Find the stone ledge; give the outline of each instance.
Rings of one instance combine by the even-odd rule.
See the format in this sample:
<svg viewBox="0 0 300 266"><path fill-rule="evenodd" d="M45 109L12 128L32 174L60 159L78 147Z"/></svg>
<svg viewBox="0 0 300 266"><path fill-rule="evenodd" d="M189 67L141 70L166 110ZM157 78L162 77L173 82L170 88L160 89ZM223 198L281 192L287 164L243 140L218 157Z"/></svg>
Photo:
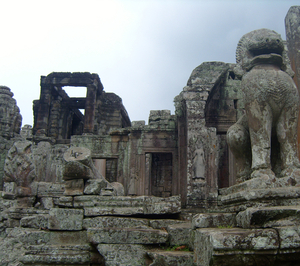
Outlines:
<svg viewBox="0 0 300 266"><path fill-rule="evenodd" d="M253 208L249 208L237 214L237 224L243 228L266 228L282 226L292 226L300 224L300 206L279 206L275 207L267 207Z"/></svg>
<svg viewBox="0 0 300 266"><path fill-rule="evenodd" d="M251 229L253 230L236 228L228 229L223 229L210 228L206 229L199 229L195 230L194 241L194 261L199 265L220 265L224 266L226 265L230 266L251 265L274 265L269 262L274 262L279 248L279 239L276 230L272 229Z"/></svg>
<svg viewBox="0 0 300 266"><path fill-rule="evenodd" d="M90 243L97 244L155 244L166 243L168 239L168 233L163 230L154 229L150 228L149 229L131 228L91 228L87 230L87 236Z"/></svg>
<svg viewBox="0 0 300 266"><path fill-rule="evenodd" d="M218 200L218 204L223 210L230 211L242 211L249 207L285 206L292 205L300 205L300 187L286 187L284 188L280 188L258 189L242 191L237 192L230 195L219 195Z"/></svg>
<svg viewBox="0 0 300 266"><path fill-rule="evenodd" d="M181 211L181 201L180 196L174 196L166 198L163 198L151 196L93 196L78 196L74 197L74 207L83 208L85 216L90 217L94 216L113 215L151 215L176 214Z"/></svg>
<svg viewBox="0 0 300 266"><path fill-rule="evenodd" d="M146 253L150 256L149 257L154 261L149 265L163 265L182 266L191 266L195 265L193 262L193 252L187 251L150 251Z"/></svg>

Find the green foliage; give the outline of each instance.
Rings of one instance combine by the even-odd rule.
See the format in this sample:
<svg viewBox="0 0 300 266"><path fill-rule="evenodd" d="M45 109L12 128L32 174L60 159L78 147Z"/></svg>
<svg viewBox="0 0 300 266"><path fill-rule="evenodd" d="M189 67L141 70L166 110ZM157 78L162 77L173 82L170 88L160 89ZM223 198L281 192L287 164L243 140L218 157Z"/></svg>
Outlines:
<svg viewBox="0 0 300 266"><path fill-rule="evenodd" d="M233 228L233 226L232 225L222 226L220 225L216 227L219 229L227 229L225 228L229 229L227 228Z"/></svg>

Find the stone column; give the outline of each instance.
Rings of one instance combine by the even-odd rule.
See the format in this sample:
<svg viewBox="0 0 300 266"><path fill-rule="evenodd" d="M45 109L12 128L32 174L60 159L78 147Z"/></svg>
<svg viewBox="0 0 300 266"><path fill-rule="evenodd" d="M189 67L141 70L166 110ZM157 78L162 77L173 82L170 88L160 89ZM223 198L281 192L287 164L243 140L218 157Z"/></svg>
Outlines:
<svg viewBox="0 0 300 266"><path fill-rule="evenodd" d="M34 135L45 136L49 135L48 134L48 123L50 108L52 98L51 93L51 86L50 84L46 84L44 83L45 77L41 77L41 90L40 99L38 105L38 109L36 113L37 114L35 123L34 128Z"/></svg>
<svg viewBox="0 0 300 266"><path fill-rule="evenodd" d="M85 111L84 126L83 133L88 133L92 134L94 129L95 110L96 106L97 90L97 88L96 87L92 85L88 85L87 87L86 102Z"/></svg>
<svg viewBox="0 0 300 266"><path fill-rule="evenodd" d="M292 6L289 10L285 18L286 35L288 50L288 54L291 64L292 70L295 72L294 81L298 89L300 96L300 39L300 6ZM300 157L300 120L298 117L298 153Z"/></svg>

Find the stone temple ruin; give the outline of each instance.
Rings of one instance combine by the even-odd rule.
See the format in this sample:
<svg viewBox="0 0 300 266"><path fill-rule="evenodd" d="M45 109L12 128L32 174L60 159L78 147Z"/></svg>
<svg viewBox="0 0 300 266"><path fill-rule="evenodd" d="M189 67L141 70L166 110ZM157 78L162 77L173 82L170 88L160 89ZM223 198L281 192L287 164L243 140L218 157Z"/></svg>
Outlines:
<svg viewBox="0 0 300 266"><path fill-rule="evenodd" d="M150 111L148 126L144 121L131 121L120 97L112 93L105 93L98 74L55 72L41 78L40 99L33 102L34 120L33 127L27 125L20 129L22 119L12 92L5 86L0 87L0 247L0 265L82 265L86 266L121 265L300 265L300 177L298 119L299 106L300 64L300 6L290 8L285 20L287 41L283 41L276 32L266 29L255 30L242 36L237 47L237 63L206 62L194 69L184 89L174 100L176 112L173 116L168 110ZM86 98L71 98L64 90L65 86L86 87Z"/></svg>

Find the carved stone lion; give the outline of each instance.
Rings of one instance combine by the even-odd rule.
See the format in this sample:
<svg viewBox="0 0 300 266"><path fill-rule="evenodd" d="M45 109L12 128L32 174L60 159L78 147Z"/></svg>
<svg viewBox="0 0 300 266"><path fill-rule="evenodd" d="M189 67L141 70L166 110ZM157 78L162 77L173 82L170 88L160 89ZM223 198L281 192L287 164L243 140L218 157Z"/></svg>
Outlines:
<svg viewBox="0 0 300 266"><path fill-rule="evenodd" d="M297 152L297 126L299 107L299 98L297 89L292 79L293 72L291 70L284 43L279 34L274 31L266 29L259 29L244 35L240 40L238 44L236 55L237 66L234 72L242 76L242 90L244 95L245 113L227 132L227 138L228 144L236 159L237 165L237 181L242 182L251 178L266 175L273 177L285 176L294 172L300 167Z"/></svg>

